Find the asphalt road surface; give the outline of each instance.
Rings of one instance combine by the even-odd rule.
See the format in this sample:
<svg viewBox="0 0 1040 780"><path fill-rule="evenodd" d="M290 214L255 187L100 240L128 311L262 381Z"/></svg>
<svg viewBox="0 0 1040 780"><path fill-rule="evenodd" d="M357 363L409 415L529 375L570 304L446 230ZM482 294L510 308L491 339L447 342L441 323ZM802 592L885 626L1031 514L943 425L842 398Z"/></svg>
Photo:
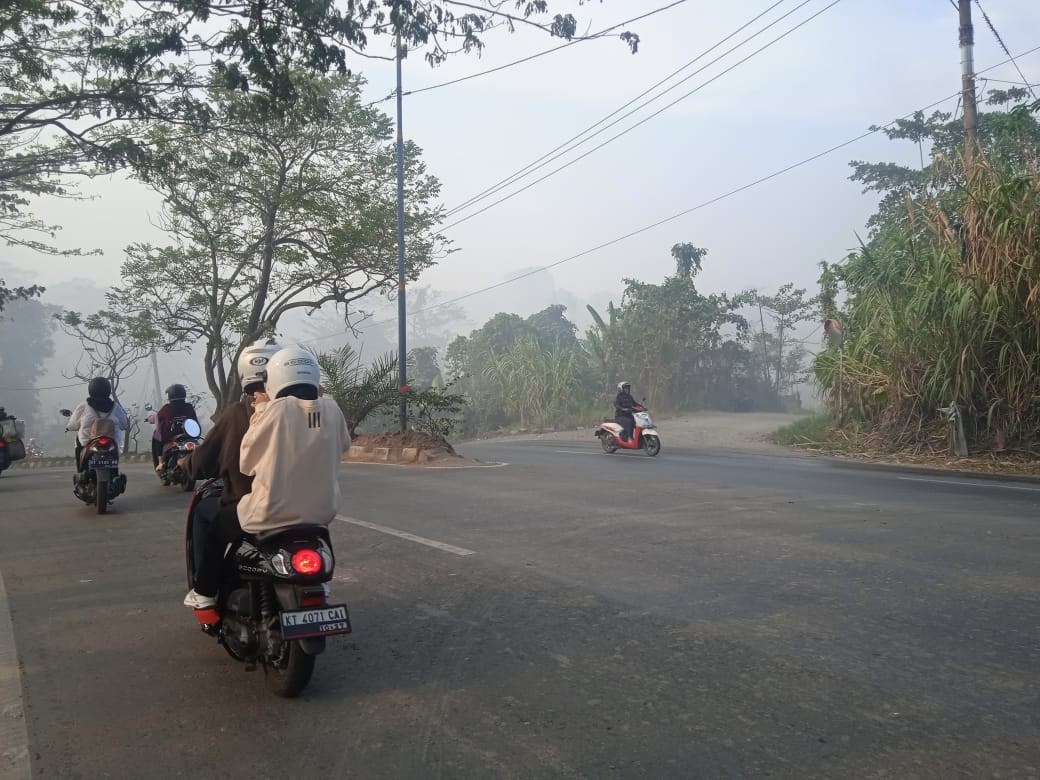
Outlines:
<svg viewBox="0 0 1040 780"><path fill-rule="evenodd" d="M345 502L332 530L339 564L333 594L349 603L355 634L330 641L306 693L295 701L277 699L264 688L263 671L247 672L198 629L183 599L183 494L160 486L144 466L129 466L130 490L101 518L73 498L69 469L5 472L0 487L0 776L51 778L977 778L1040 778L1040 485L839 468L811 459L665 450L657 460L630 453L603 455L595 444L497 441L466 446L465 454L504 466L428 470L349 463L342 471Z"/></svg>

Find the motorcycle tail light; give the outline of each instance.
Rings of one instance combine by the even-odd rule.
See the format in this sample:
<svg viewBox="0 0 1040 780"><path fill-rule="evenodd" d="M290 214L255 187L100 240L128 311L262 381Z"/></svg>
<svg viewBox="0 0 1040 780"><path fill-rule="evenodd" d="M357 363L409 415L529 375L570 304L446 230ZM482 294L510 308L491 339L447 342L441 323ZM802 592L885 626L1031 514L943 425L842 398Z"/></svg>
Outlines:
<svg viewBox="0 0 1040 780"><path fill-rule="evenodd" d="M319 607L324 605L325 601L325 597L322 595L316 595L312 596L306 596L301 599L301 606L306 607Z"/></svg>
<svg viewBox="0 0 1040 780"><path fill-rule="evenodd" d="M303 549L294 553L291 560L292 566L298 573L305 574L318 574L322 569L322 560L317 551L309 549Z"/></svg>
<svg viewBox="0 0 1040 780"><path fill-rule="evenodd" d="M103 446L107 446L111 444L112 440L108 438L102 437L97 440L98 445Z"/></svg>
<svg viewBox="0 0 1040 780"><path fill-rule="evenodd" d="M187 442L185 446L187 451L194 451L196 447L195 443L193 442Z"/></svg>

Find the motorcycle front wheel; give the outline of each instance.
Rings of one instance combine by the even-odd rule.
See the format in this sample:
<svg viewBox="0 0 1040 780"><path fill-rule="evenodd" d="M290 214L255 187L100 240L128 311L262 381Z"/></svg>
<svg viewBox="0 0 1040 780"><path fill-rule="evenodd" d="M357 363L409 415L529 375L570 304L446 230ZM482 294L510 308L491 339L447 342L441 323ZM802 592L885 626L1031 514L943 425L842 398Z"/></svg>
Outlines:
<svg viewBox="0 0 1040 780"><path fill-rule="evenodd" d="M661 440L656 436L646 436L644 439L644 448L648 456L654 457L654 456L658 455L661 449Z"/></svg>

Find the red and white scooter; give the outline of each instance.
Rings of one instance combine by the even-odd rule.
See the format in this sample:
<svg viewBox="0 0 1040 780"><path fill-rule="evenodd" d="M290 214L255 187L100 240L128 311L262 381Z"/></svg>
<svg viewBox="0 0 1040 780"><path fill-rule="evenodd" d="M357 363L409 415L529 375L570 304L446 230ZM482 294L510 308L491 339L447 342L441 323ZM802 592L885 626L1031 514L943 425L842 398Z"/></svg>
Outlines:
<svg viewBox="0 0 1040 780"><path fill-rule="evenodd" d="M621 438L623 427L611 418L605 418L595 432L595 436L599 439L605 453L612 454L619 449L644 450L651 457L658 455L662 446L659 434L647 410L641 406L635 406L633 410L635 427L631 437L626 441Z"/></svg>

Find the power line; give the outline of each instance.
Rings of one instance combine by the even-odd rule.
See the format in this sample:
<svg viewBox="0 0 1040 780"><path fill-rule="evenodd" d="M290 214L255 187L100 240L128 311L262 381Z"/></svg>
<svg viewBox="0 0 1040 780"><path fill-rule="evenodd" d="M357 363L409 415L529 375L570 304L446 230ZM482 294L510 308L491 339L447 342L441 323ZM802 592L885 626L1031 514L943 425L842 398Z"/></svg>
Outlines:
<svg viewBox="0 0 1040 780"><path fill-rule="evenodd" d="M463 223L526 191L534 186L573 165L666 111L774 45L810 22L820 15L839 3L842 0L833 0L828 5L772 40L683 95L577 157L570 160L546 174L480 209L445 226L441 230L446 231ZM609 127L625 118L621 118L612 123Z"/></svg>
<svg viewBox="0 0 1040 780"><path fill-rule="evenodd" d="M409 316L415 316L477 296L584 257L656 228L721 201L811 163L832 153L896 125L899 121L912 118L915 114L935 108L960 95L959 91L948 96L863 133L793 164L682 211L547 265L494 284L413 311ZM308 340L314 342L343 337L344 333L338 332ZM396 322L395 317L368 323L370 327ZM1007 64L1011 60L1006 60L977 72L984 73ZM1017 55L1022 58L1040 51L1040 45Z"/></svg>
<svg viewBox="0 0 1040 780"><path fill-rule="evenodd" d="M446 214L448 217L503 189L541 167L540 162L546 164L629 116L701 72L720 58L689 75L663 92L577 144L574 143L678 75L724 44L787 0L778 0L773 4L722 39L615 110L524 167L449 210ZM756 35L764 32L811 1L806 0L801 4L763 28ZM755 37L754 35L746 39L722 56L730 53Z"/></svg>
<svg viewBox="0 0 1040 780"><path fill-rule="evenodd" d="M675 0L669 4L611 26L590 35L580 37L560 45L519 59L505 64L447 81L408 91L403 92L402 96L410 96L450 86L504 70L562 50L579 43L598 39L617 29L642 20L683 4L689 0ZM396 90L386 96L370 103L365 107L369 107L389 101L396 97Z"/></svg>
<svg viewBox="0 0 1040 780"><path fill-rule="evenodd" d="M557 261L553 263L500 282L412 312L412 316L446 306L504 286L586 256L651 230L783 175L893 126L902 120L910 119L917 113L929 110L961 95L957 92L850 139L781 169L668 217ZM1009 59L977 72L984 73L1007 64ZM1040 50L1038 46L1017 55L1022 58ZM386 324L394 319L371 322L370 326ZM330 334L326 339L343 334Z"/></svg>
<svg viewBox="0 0 1040 780"><path fill-rule="evenodd" d="M24 387L20 388L4 387L0 387L0 391L11 392L34 392L41 391L65 389L84 386L84 382L79 382L67 385L44 387Z"/></svg>
<svg viewBox="0 0 1040 780"><path fill-rule="evenodd" d="M983 16L984 20L996 39L999 45L1014 66L1019 75L1022 79L1033 98L1037 100L1037 96L1014 57L1013 57L999 34L990 18L981 4L981 0L975 0L976 4Z"/></svg>

